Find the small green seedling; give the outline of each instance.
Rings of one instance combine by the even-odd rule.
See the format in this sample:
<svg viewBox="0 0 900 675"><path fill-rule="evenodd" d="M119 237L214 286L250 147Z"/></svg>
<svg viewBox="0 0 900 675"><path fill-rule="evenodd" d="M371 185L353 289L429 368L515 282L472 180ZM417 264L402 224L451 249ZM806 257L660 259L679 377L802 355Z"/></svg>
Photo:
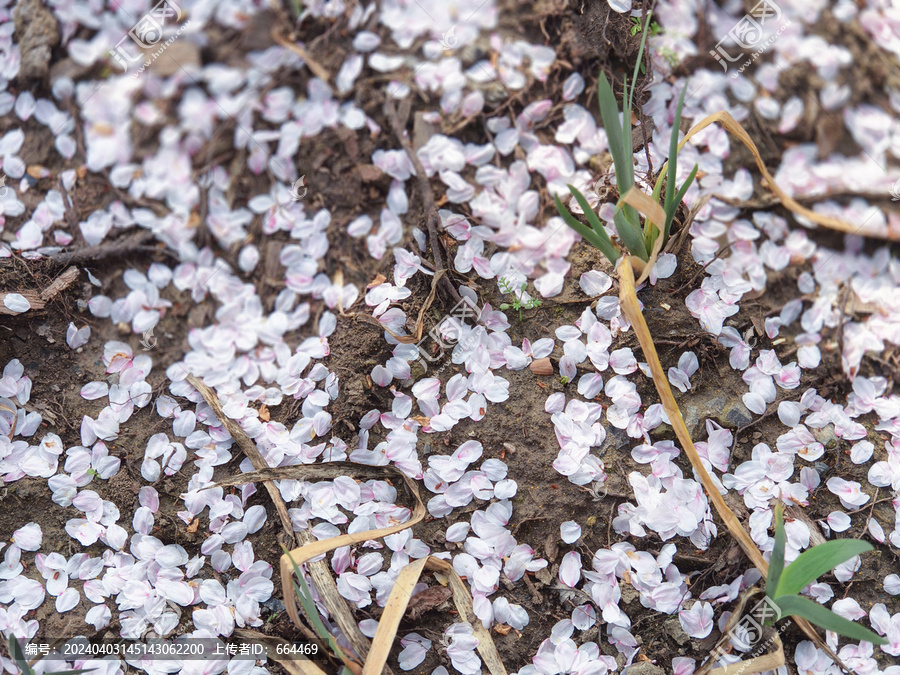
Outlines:
<svg viewBox="0 0 900 675"><path fill-rule="evenodd" d="M638 17L631 17L630 20L632 24L630 31L631 35L633 36L642 31L642 26ZM662 30L658 23L654 21L650 24L649 31L649 35L652 37L660 34Z"/></svg>
<svg viewBox="0 0 900 675"><path fill-rule="evenodd" d="M642 30L642 39L630 89L626 75L624 88L622 120L620 125L618 104L606 75L601 72L598 84L598 98L601 115L614 163L620 201L614 210L614 223L619 239L630 254L648 262L658 236L663 236L662 245L667 241L675 212L699 170L696 165L680 188L676 191L676 177L679 127L686 89L682 90L673 123L667 171L658 176L652 196L657 202L662 194L665 219L662 232L653 224L648 222L642 229L639 212L632 205L621 203L621 198L635 185L631 119L634 92L647 36L650 31ZM618 258L619 251L607 234L599 218L579 190L569 184L569 189L584 213L590 227L583 224L571 214L555 194L554 199L559 212L567 224L598 249L614 264ZM665 191L663 195L663 181L665 177ZM651 19L648 13L646 26Z"/></svg>
<svg viewBox="0 0 900 675"><path fill-rule="evenodd" d="M799 595L800 591L821 575L855 556L874 549L869 543L854 539L838 539L828 541L808 549L788 566L784 567L784 555L786 538L781 503L775 506L775 542L770 560L768 577L766 581L766 597L780 609L782 614L800 617L826 630L830 630L849 638L879 645L886 644L886 640L865 627L842 617L814 601Z"/></svg>
<svg viewBox="0 0 900 675"><path fill-rule="evenodd" d="M10 654L20 671L21 675L35 675L34 669L28 664L18 639L14 636L10 634L8 645ZM49 672L43 675L73 675L96 670L96 668L90 668L88 669L79 669Z"/></svg>
<svg viewBox="0 0 900 675"><path fill-rule="evenodd" d="M503 303L499 306L501 310L506 310L511 308L517 312L520 322L522 321L522 309L534 309L541 306L542 301L534 298L529 298L526 302L522 302L519 295L516 294L513 285L505 278L500 278L497 283L502 293L512 295L513 299L512 303ZM523 293L527 287L527 281L522 283L519 290Z"/></svg>

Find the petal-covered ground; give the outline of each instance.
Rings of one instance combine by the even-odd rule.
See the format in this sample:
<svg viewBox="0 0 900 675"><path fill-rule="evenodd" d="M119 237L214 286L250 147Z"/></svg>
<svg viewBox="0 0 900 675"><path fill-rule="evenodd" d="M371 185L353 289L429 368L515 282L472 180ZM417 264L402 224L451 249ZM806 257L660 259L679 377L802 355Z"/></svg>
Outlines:
<svg viewBox="0 0 900 675"><path fill-rule="evenodd" d="M280 519L262 483L209 487L255 467L188 377L200 377L272 468L342 461L397 468L417 483L429 517L403 532L330 551L324 558L361 634L372 638L400 570L428 555L448 560L471 592L474 621L489 629L507 671L531 674L628 672L693 674L717 647L739 598L761 578L718 517L673 432L631 325L619 305L617 271L558 216L553 196L570 203L569 184L582 191L612 237L617 181L595 94L601 71L621 90L648 32L632 123L636 183L649 193L666 159L679 99L685 91L681 130L725 110L747 130L778 186L805 207L853 225L851 235L824 228L780 205L747 148L716 124L692 136L677 157L678 184L700 167L675 219L672 238L637 296L705 469L766 559L774 546L774 505L786 504L786 562L826 539L858 537L875 547L808 585L803 594L886 638L880 646L823 633L825 643L854 673L900 675L900 339L900 187L900 9L887 0L704 2L693 0L625 1L207 0L0 0L0 632L5 638L194 637L228 640L243 628L292 641L306 639L286 614L279 576ZM277 480L293 529L320 540L406 522L413 504L386 479ZM473 625L457 614L443 575L423 575L387 663L393 671L487 673ZM284 666L267 659L161 660L113 655L36 664L36 672L92 667L98 672L282 673ZM832 658L788 620L780 626L788 673L838 674ZM759 655L757 640L732 630L721 663ZM351 645L321 601L321 620L346 650ZM2 649L0 663L11 674L18 668Z"/></svg>

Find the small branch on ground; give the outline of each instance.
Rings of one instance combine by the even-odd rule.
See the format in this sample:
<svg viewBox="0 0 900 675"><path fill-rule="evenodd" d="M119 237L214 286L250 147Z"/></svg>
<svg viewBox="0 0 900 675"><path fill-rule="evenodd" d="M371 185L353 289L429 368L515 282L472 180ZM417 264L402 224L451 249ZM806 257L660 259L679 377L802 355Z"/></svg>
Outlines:
<svg viewBox="0 0 900 675"><path fill-rule="evenodd" d="M432 189L422 164L405 134L392 101L388 100L385 104L385 111L395 135L415 168L420 193L422 198L430 244L431 245L435 271L439 273L445 269L441 251L442 247L437 230L437 226L440 221ZM460 302L461 298L448 277L444 277L441 282L456 302Z"/></svg>

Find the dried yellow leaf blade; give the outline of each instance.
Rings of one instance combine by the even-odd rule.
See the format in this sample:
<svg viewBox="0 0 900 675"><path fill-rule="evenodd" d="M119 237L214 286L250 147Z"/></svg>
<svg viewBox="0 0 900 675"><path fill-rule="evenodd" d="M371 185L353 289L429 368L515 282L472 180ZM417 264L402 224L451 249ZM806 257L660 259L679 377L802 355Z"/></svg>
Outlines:
<svg viewBox="0 0 900 675"><path fill-rule="evenodd" d="M630 205L646 218L648 223L654 225L659 233L654 242L654 246L646 263L636 256L632 256L632 265L640 272L640 276L636 282L638 286L647 279L662 249L663 243L663 235L666 217L665 212L660 205L644 192L633 186L620 198L619 203Z"/></svg>
<svg viewBox="0 0 900 675"><path fill-rule="evenodd" d="M754 142L741 125L727 111L720 111L705 118L690 129L678 146L680 150L690 138L713 123L719 123L728 131L746 146L754 156L757 167L766 180L769 188L776 196L785 208L796 214L824 227L843 232L896 241L900 241L900 232L889 230L885 231L863 230L863 224L857 226L839 219L813 211L802 206L783 190L779 187L766 167Z"/></svg>
<svg viewBox="0 0 900 675"><path fill-rule="evenodd" d="M776 646L776 651L751 659L732 664L723 668L717 668L709 671L709 675L757 675L764 672L773 671L785 665L785 657L783 649L783 645L778 635L774 635L773 641Z"/></svg>
<svg viewBox="0 0 900 675"><path fill-rule="evenodd" d="M725 503L718 489L703 465L684 422L659 359L651 334L641 311L634 287L635 282L630 258L624 255L618 267L620 291L620 306L634 329L653 376L653 381L667 415L680 442L690 462L701 482L707 494L729 531L764 577L767 575L768 566L758 548L732 511Z"/></svg>
<svg viewBox="0 0 900 675"><path fill-rule="evenodd" d="M323 467L318 471L322 474L336 470L342 475L348 475L352 477L354 473L371 476L372 472L381 473L381 479L387 474L402 481L416 502L409 521L388 527L370 530L352 534L346 534L324 540L311 542L291 551L281 557L280 568L284 601L287 612L294 623L299 625L301 621L292 585L293 571L292 559L299 566L317 557L340 547L380 538L402 531L422 521L426 513L426 508L422 501L416 484L404 474L394 467L373 467L345 462L333 462L320 465L308 465L276 468L251 473L257 475L264 474L265 478L258 478L254 480L270 480L278 478L295 477L298 472L306 472L307 478L312 467ZM252 474L244 474L236 479L245 479Z"/></svg>
<svg viewBox="0 0 900 675"><path fill-rule="evenodd" d="M241 638L264 644L266 657L275 660L292 675L328 675L318 665L305 658L291 658L279 653L277 649L271 648L271 644L288 646L292 643L276 636L272 636L247 629L235 629L234 635Z"/></svg>
<svg viewBox="0 0 900 675"><path fill-rule="evenodd" d="M491 675L508 675L489 631L485 628L479 619L475 616L470 593L460 577L449 562L433 557L429 557L426 566L429 570L441 573L448 578L450 588L453 594L454 603L461 618L472 625L474 634L479 643L476 648Z"/></svg>
<svg viewBox="0 0 900 675"><path fill-rule="evenodd" d="M409 564L400 571L395 581L391 592L378 623L378 627L373 638L372 646L363 668L362 675L380 675L387 660L392 646L396 637L397 630L412 596L414 588L429 558L426 557Z"/></svg>
<svg viewBox="0 0 900 675"><path fill-rule="evenodd" d="M620 306L634 329L651 371L654 383L670 422L709 498L727 528L765 579L768 573L768 565L761 553L740 522L725 502L702 463L684 422L659 359L651 334L641 311L635 290L635 282L630 256L623 256L617 269L620 289ZM795 622L807 636L837 664L843 667L842 661L822 639L808 621L799 617L794 617Z"/></svg>

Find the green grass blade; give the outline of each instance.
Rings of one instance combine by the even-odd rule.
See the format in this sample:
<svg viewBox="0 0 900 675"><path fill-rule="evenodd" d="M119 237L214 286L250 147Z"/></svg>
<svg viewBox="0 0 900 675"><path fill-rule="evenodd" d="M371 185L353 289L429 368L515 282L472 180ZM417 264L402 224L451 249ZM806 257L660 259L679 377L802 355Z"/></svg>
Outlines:
<svg viewBox="0 0 900 675"><path fill-rule="evenodd" d="M293 559L289 556L294 572L295 577L292 581L296 594L306 615L319 637L329 645L335 655L344 660L342 652L327 629L322 621L318 611L312 598L311 592L299 567ZM285 554L290 552L284 547L282 547Z"/></svg>
<svg viewBox="0 0 900 675"><path fill-rule="evenodd" d="M579 205L582 209L589 224L596 233L601 235L606 235L605 229L599 218L583 195L578 189L567 183L567 186Z"/></svg>
<svg viewBox="0 0 900 675"><path fill-rule="evenodd" d="M610 151L613 157L617 177L617 181L621 181L626 174L625 153L621 124L619 120L619 108L614 94L605 74L601 72L598 82L598 101L604 128L606 132ZM631 140L629 136L628 143Z"/></svg>
<svg viewBox="0 0 900 675"><path fill-rule="evenodd" d="M634 89L633 83L629 93L627 77L625 79L623 96L625 101L622 119L623 157L623 173L620 178L617 167L617 186L620 196L625 194L634 184L634 162L632 137L631 114L632 109L630 99Z"/></svg>
<svg viewBox="0 0 900 675"><path fill-rule="evenodd" d="M632 107L632 100L636 83L639 73L647 37L649 31L647 30L652 16L652 11L648 11L642 32L642 37L638 55L633 74L631 91L627 101L627 107L630 111Z"/></svg>
<svg viewBox="0 0 900 675"><path fill-rule="evenodd" d="M687 191L695 178L698 171L698 165L695 165L688 177L676 193L671 203L666 205L666 220L664 237L668 238L671 228L671 224L678 207L681 203Z"/></svg>
<svg viewBox="0 0 900 675"><path fill-rule="evenodd" d="M775 599L784 614L801 617L824 629L833 631L850 639L870 642L879 645L888 644L886 640L865 627L841 617L825 607L807 598L795 595L786 595Z"/></svg>
<svg viewBox="0 0 900 675"><path fill-rule="evenodd" d="M34 671L29 666L17 638L12 635L9 638L9 649L10 653L23 675L34 675Z"/></svg>
<svg viewBox="0 0 900 675"><path fill-rule="evenodd" d="M873 550L872 546L868 543L857 539L839 539L825 542L806 550L793 562L784 569L775 592L775 597L796 594L823 574L831 570L838 565L862 553Z"/></svg>
<svg viewBox="0 0 900 675"><path fill-rule="evenodd" d="M598 231L593 230L582 223L572 215L555 194L554 199L558 210L561 216L567 224L585 239L599 250L613 263L618 259L618 251L612 243L609 237L602 228ZM596 218L589 206L585 211L592 214ZM570 187L574 193L578 193L575 189Z"/></svg>
<svg viewBox="0 0 900 675"><path fill-rule="evenodd" d="M678 140L679 132L680 128L681 114L687 87L686 85L682 90L681 96L675 114L670 142L665 199L664 203L667 211L674 197L677 168Z"/></svg>
<svg viewBox="0 0 900 675"><path fill-rule="evenodd" d="M632 255L636 255L646 262L649 257L644 242L639 225L635 225L632 221L629 221L629 211L633 214L635 218L638 218L637 211L631 207L626 205L624 208L617 208L614 213L614 220L618 234L623 243Z"/></svg>
<svg viewBox="0 0 900 675"><path fill-rule="evenodd" d="M773 550L770 559L768 577L766 581L766 595L774 600L781 575L784 569L784 557L786 537L783 520L782 505L779 501L775 508L774 518L775 522L775 540Z"/></svg>

